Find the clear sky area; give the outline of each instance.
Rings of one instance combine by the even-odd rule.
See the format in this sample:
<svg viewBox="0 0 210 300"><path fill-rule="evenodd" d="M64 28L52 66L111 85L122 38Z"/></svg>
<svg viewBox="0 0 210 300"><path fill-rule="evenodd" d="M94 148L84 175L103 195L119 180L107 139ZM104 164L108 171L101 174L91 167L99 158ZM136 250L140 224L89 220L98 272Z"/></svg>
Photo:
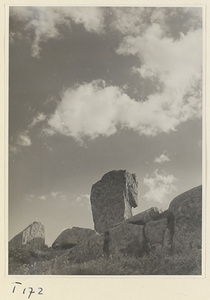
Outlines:
<svg viewBox="0 0 210 300"><path fill-rule="evenodd" d="M126 170L137 175L139 186L139 203L137 208L133 209L133 215L153 206L163 210L168 208L169 204L174 197L202 183L202 9L190 7L146 7L10 7L9 38L9 240L34 221L39 221L45 226L46 242L49 246L62 231L73 226L94 228L90 203L91 186L110 170Z"/></svg>

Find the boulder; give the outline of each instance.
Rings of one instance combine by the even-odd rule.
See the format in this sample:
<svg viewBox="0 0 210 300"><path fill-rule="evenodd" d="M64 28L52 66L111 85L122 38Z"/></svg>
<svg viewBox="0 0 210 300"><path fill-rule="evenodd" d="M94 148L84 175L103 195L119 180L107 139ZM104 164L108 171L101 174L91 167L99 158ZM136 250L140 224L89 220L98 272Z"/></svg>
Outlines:
<svg viewBox="0 0 210 300"><path fill-rule="evenodd" d="M133 224L142 225L143 225L149 222L150 221L158 220L160 218L160 214L158 208L154 207L152 207L126 220L126 222Z"/></svg>
<svg viewBox="0 0 210 300"><path fill-rule="evenodd" d="M97 235L93 235L89 238L81 243L70 249L67 255L68 259L70 262L79 263L97 259L103 256L104 236L104 234L95 234Z"/></svg>
<svg viewBox="0 0 210 300"><path fill-rule="evenodd" d="M202 185L192 189L184 193L173 199L169 206L169 210L174 216L174 227L173 246L173 250L177 253L182 252L188 250L197 249L201 249L202 239Z"/></svg>
<svg viewBox="0 0 210 300"><path fill-rule="evenodd" d="M74 227L71 229L67 229L62 232L56 239L53 243L52 246L52 248L57 249L67 249L71 248L87 239L93 235L95 235L96 234L94 230L84 228Z"/></svg>
<svg viewBox="0 0 210 300"><path fill-rule="evenodd" d="M138 184L136 179L136 175L130 173L125 170L119 170L117 171L112 171L104 175L101 180L96 183L92 186L90 198L94 224L94 227L97 232L102 233L106 231L115 224L120 222L132 216L132 207L137 207L138 191Z"/></svg>
<svg viewBox="0 0 210 300"><path fill-rule="evenodd" d="M165 232L167 228L167 219L165 218L155 221L151 221L146 224L145 229L145 234L147 241L150 245L157 244L163 245L164 240Z"/></svg>
<svg viewBox="0 0 210 300"><path fill-rule="evenodd" d="M37 250L42 248L42 247L45 243L45 233L44 226L39 222L33 222L33 223L28 226L28 227L18 234L12 239L9 242L9 249L15 249L19 248L26 247L30 249Z"/></svg>
<svg viewBox="0 0 210 300"><path fill-rule="evenodd" d="M76 262L83 262L96 259L100 257L105 257L114 256L120 254L138 257L140 257L149 251L148 250L144 233L144 226L140 225L135 225L129 224L124 222L120 225L110 229L110 231L106 231L105 233L97 234L91 237L80 244L76 246L69 250L68 255L68 260Z"/></svg>
<svg viewBox="0 0 210 300"><path fill-rule="evenodd" d="M142 256L148 251L144 232L144 225L140 225L130 224L125 222L115 227L110 229L109 234L109 240L108 244L109 252L110 255L115 255L120 253L126 255L138 257Z"/></svg>

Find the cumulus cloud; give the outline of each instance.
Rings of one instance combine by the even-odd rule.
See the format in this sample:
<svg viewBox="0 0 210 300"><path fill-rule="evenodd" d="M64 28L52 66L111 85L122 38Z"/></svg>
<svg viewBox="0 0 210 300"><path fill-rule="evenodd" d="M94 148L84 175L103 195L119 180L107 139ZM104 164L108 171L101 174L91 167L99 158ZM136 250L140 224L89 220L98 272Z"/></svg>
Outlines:
<svg viewBox="0 0 210 300"><path fill-rule="evenodd" d="M17 145L20 146L28 147L31 146L32 142L31 144L31 141L28 130L25 131L19 134L18 138L17 139Z"/></svg>
<svg viewBox="0 0 210 300"><path fill-rule="evenodd" d="M29 125L30 130L32 128L41 122L43 122L46 118L46 117L43 113L39 113L36 117L34 117L32 121Z"/></svg>
<svg viewBox="0 0 210 300"><path fill-rule="evenodd" d="M160 203L167 201L167 196L171 194L175 189L176 191L176 187L174 184L177 179L172 175L162 172L162 174L158 173L158 169L156 169L152 175L152 176L147 175L144 179L143 181L145 185L149 188L149 191L143 197L149 201L156 201Z"/></svg>
<svg viewBox="0 0 210 300"><path fill-rule="evenodd" d="M159 25L164 33L164 34L175 38L179 38L181 32L186 32L194 30L202 27L202 8L182 7L183 8L175 7L138 7L138 9L135 7L118 7L116 8L112 8L113 19L110 25L112 29L118 31L125 36L128 35L136 36L143 35L150 25L155 23ZM176 26L173 26L175 22Z"/></svg>
<svg viewBox="0 0 210 300"><path fill-rule="evenodd" d="M170 159L165 153L166 152L162 153L158 158L157 156L154 160L154 162L159 163L167 162L171 160Z"/></svg>
<svg viewBox="0 0 210 300"><path fill-rule="evenodd" d="M200 99L192 95L185 97L174 92L170 94L167 90L164 94L151 95L147 101L142 102L138 102L132 99L117 86L106 86L105 81L97 80L90 83L85 83L75 88L69 88L63 93L62 98L55 111L48 119L48 125L43 132L47 135L52 135L56 133L68 136L71 136L80 141L86 136L93 139L101 135L106 136L114 135L118 128L126 128L134 130L141 134L154 136L162 132L168 133L175 130L179 124L189 119L200 117Z"/></svg>
<svg viewBox="0 0 210 300"><path fill-rule="evenodd" d="M85 7L87 8L79 7L64 8L48 7L32 7L10 7L10 17L19 20L23 25L24 30L28 37L32 38L30 34L32 32L34 36L32 43L31 49L33 57L39 57L41 49L41 44L51 39L58 39L62 38L62 34L60 29L62 25L71 30L71 22L82 24L86 31L93 32L103 32L103 12L99 8L95 7ZM15 33L13 31L11 34L11 42L14 42L14 38ZM19 31L15 34L19 37Z"/></svg>

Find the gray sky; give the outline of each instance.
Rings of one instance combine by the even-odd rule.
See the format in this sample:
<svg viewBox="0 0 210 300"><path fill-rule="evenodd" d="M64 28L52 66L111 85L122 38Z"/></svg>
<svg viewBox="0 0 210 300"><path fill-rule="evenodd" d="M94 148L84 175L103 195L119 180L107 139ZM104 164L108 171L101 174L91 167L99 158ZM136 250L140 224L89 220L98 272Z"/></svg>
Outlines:
<svg viewBox="0 0 210 300"><path fill-rule="evenodd" d="M124 169L137 174L139 185L139 207L133 210L134 214L153 206L166 209L175 196L202 183L202 12L201 8L139 8L55 7L10 7L9 97L9 139L10 143L9 164L9 240L34 221L41 221L45 227L47 244L51 244L64 229L74 226L93 228L92 216L89 199L91 186L107 172L116 169Z"/></svg>

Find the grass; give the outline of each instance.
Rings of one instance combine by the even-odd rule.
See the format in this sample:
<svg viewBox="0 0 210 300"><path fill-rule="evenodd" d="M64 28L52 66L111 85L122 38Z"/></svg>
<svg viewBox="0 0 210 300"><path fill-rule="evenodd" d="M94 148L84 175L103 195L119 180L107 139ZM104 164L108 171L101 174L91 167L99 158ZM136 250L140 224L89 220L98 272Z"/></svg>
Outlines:
<svg viewBox="0 0 210 300"><path fill-rule="evenodd" d="M38 253L32 253L26 250L21 252L17 251L10 254L10 267L9 274L30 275L91 275L197 275L201 274L201 250L196 250L179 254L169 255L160 250L159 250L154 253L147 254L140 258L136 258L131 256L126 256L119 254L108 259L101 257L97 259L79 263L75 262L69 262L67 252L65 251L57 251L50 249Z"/></svg>

